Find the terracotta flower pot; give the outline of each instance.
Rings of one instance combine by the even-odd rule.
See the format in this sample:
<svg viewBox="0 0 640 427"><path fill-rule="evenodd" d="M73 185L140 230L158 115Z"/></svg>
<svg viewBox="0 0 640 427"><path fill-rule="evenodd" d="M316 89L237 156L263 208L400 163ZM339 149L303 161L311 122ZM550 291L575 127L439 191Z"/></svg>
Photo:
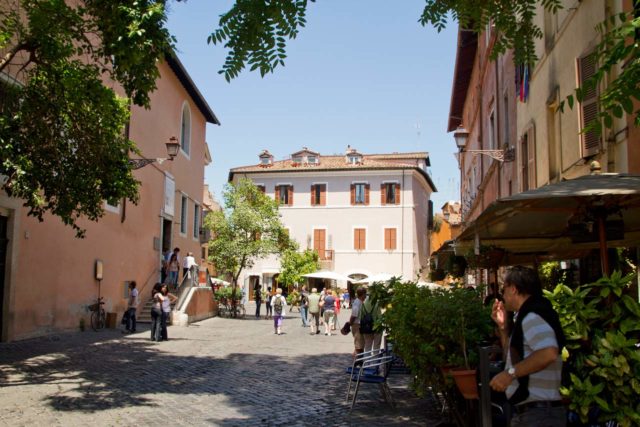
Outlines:
<svg viewBox="0 0 640 427"><path fill-rule="evenodd" d="M450 373L453 377L455 381L458 388L465 399L479 399L476 377L476 369L471 370L451 370Z"/></svg>

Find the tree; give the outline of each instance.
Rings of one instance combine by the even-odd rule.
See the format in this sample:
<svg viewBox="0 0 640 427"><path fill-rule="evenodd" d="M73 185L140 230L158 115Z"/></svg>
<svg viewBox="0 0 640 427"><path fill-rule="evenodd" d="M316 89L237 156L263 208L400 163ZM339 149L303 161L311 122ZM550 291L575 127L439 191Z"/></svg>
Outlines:
<svg viewBox="0 0 640 427"><path fill-rule="evenodd" d="M138 202L138 182L132 175L128 160L129 153L138 151L124 132L129 116L129 103L149 107L149 92L154 90L159 73L156 65L172 48L173 40L166 28L165 1L141 0L85 0L81 2L66 2L62 0L8 0L0 8L0 74L10 78L0 79L0 176L0 186L9 196L23 199L30 215L42 220L46 211L59 216L65 224L72 225L80 238L84 231L75 223L82 215L95 221L104 214L102 207L104 200L115 202L123 198ZM105 85L105 79L114 82L121 87L129 98L119 98L113 89Z"/></svg>
<svg viewBox="0 0 640 427"><path fill-rule="evenodd" d="M294 248L284 252L281 259L281 271L279 277L279 282L285 285L293 285L299 283L303 280L302 275L314 272L320 269L319 258L317 251L308 249L302 252L299 252Z"/></svg>
<svg viewBox="0 0 640 427"><path fill-rule="evenodd" d="M290 239L280 220L277 201L267 196L248 179L242 179L235 185L228 184L223 194L225 205L225 210L210 213L205 219L205 227L211 229L213 237L209 244L210 259L219 271L231 275L234 292L237 287L237 281L242 271L246 268L251 268L258 259L263 258L271 254L280 254L287 250L296 247Z"/></svg>
<svg viewBox="0 0 640 427"><path fill-rule="evenodd" d="M230 51L220 72L229 81L234 78L249 64L251 71L258 69L262 76L273 71L279 66L284 66L286 39L294 39L306 22L307 0L237 0L229 11L221 15L218 28L208 38L208 43L223 44ZM554 14L562 8L562 0L426 0L426 4L418 20L423 26L432 25L439 31L445 28L452 17L462 28L482 33L489 22L498 33L491 55L493 59L513 48L515 64L533 65L536 61L535 40L543 37L542 31L534 22L537 5ZM596 47L596 54L600 68L585 86L594 87L609 79L605 92L600 94L600 116L606 127L613 127L612 116L621 117L623 111L629 114L635 113L635 123L640 126L640 110L633 111L633 99L640 102L640 17L640 2L634 0L634 12L609 18L596 28L602 33L601 43ZM585 130L601 131L598 121L593 121ZM585 89L575 91L575 97L580 100ZM623 68L618 75L611 75L621 64ZM569 96L566 101L573 107L573 97Z"/></svg>

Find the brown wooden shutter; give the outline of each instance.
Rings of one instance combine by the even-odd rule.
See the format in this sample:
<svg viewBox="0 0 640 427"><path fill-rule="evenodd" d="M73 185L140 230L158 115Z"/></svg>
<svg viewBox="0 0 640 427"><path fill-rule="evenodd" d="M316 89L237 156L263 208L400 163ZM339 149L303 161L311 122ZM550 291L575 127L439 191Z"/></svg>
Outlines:
<svg viewBox="0 0 640 427"><path fill-rule="evenodd" d="M381 184L381 205L386 205L386 184Z"/></svg>
<svg viewBox="0 0 640 427"><path fill-rule="evenodd" d="M314 248L318 253L319 258L322 260L326 260L326 240L325 238L326 234L326 230L322 229L314 229Z"/></svg>
<svg viewBox="0 0 640 427"><path fill-rule="evenodd" d="M314 206L315 206L317 186L315 185L311 185L311 192L310 190L311 198L311 205Z"/></svg>
<svg viewBox="0 0 640 427"><path fill-rule="evenodd" d="M598 92L596 87L590 87L584 90L581 104L581 127L583 128L598 120L599 109L598 106ZM588 157L597 154L600 150L602 142L601 135L597 132L592 130L581 134L582 157ZM596 56L593 52L578 59L579 79L581 88L585 88L585 82L597 72Z"/></svg>
<svg viewBox="0 0 640 427"><path fill-rule="evenodd" d="M400 188L400 183L396 183L395 186L395 204L400 204L400 192L401 186Z"/></svg>
<svg viewBox="0 0 640 427"><path fill-rule="evenodd" d="M358 250L359 248L359 229L354 229L354 241L353 246L355 250Z"/></svg>
<svg viewBox="0 0 640 427"><path fill-rule="evenodd" d="M529 183L528 187L530 190L537 188L536 181L536 154L535 133L535 129L533 125L527 130L528 140L528 171Z"/></svg>
<svg viewBox="0 0 640 427"><path fill-rule="evenodd" d="M275 199L279 204L280 202L280 193L281 189L280 186L276 186L275 189Z"/></svg>
<svg viewBox="0 0 640 427"><path fill-rule="evenodd" d="M350 193L351 205L355 205L355 185L353 184L351 184L350 189L351 195Z"/></svg>
<svg viewBox="0 0 640 427"><path fill-rule="evenodd" d="M389 249L391 250L395 250L397 247L397 231L395 228L391 228L393 229L390 229L390 236L389 241L390 239L390 245Z"/></svg>
<svg viewBox="0 0 640 427"><path fill-rule="evenodd" d="M320 205L324 206L325 204L326 206L326 186L327 185L323 184L319 186L320 194Z"/></svg>
<svg viewBox="0 0 640 427"><path fill-rule="evenodd" d="M293 205L293 200L294 190L293 186L288 186L288 205L291 206Z"/></svg>
<svg viewBox="0 0 640 427"><path fill-rule="evenodd" d="M384 246L385 250L388 250L390 246L390 229L386 228L384 230Z"/></svg>
<svg viewBox="0 0 640 427"><path fill-rule="evenodd" d="M363 250L366 248L366 229L361 229L360 238L360 249Z"/></svg>
<svg viewBox="0 0 640 427"><path fill-rule="evenodd" d="M370 184L365 184L365 205L369 205L370 203Z"/></svg>

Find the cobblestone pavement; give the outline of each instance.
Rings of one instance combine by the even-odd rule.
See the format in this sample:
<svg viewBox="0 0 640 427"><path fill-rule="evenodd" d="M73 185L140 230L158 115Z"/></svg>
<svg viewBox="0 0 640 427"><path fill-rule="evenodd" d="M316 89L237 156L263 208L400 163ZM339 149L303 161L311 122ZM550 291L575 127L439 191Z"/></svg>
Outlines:
<svg viewBox="0 0 640 427"><path fill-rule="evenodd" d="M169 327L169 342L150 342L148 331L126 336L115 330L77 332L18 342L0 344L0 425L22 426L45 425L77 426L94 425L166 425L271 426L370 425L391 426L436 425L437 414L432 401L417 398L407 387L408 376L389 377L389 381L396 404L395 411L382 400L376 386L363 385L353 412L349 414L345 401L347 379L343 369L351 363L352 340L350 335L309 335L309 328L302 328L298 312L293 311L284 322L283 335L274 335L272 321L248 317L244 319L213 318L184 327ZM349 310L342 310L341 321L347 320Z"/></svg>

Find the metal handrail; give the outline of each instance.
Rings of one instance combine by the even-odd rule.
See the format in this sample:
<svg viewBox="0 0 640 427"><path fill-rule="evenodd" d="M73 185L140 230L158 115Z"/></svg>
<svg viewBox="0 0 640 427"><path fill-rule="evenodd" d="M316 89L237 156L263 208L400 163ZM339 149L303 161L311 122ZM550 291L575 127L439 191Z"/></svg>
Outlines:
<svg viewBox="0 0 640 427"><path fill-rule="evenodd" d="M176 291L176 295L178 299L175 305L176 310L181 310L185 302L191 288L197 285L197 274L196 274L198 266L194 265L189 269L187 273L183 278L182 282L178 287Z"/></svg>

